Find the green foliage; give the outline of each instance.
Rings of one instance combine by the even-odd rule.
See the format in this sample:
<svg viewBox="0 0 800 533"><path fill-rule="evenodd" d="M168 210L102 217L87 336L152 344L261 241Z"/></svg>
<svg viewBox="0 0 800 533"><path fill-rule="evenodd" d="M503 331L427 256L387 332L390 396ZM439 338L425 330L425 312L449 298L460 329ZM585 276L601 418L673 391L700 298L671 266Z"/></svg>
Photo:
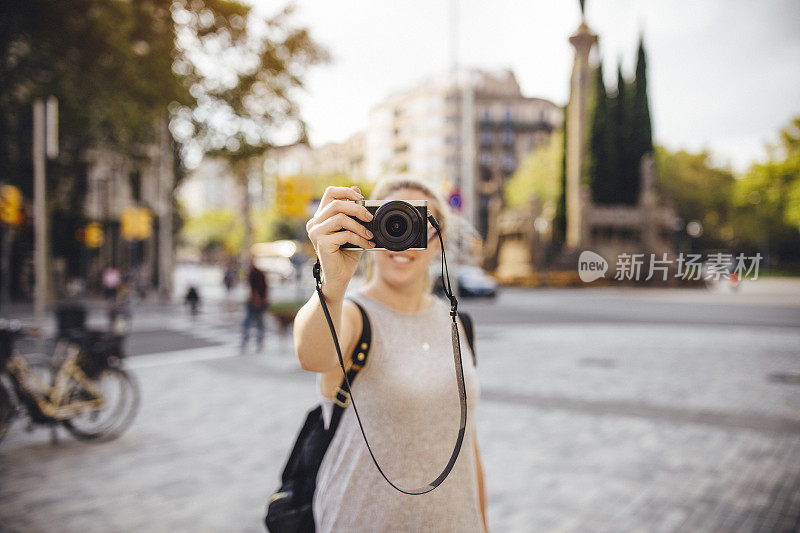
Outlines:
<svg viewBox="0 0 800 533"><path fill-rule="evenodd" d="M661 196L672 205L685 223L691 220L701 221L703 233L697 241L698 248L723 248L738 252L760 252L771 264L792 268L800 264L800 116L781 131L779 145L772 148L767 162L752 165L745 175L737 179L730 171L713 167L708 152L690 153L684 151L670 152L662 147L657 147L655 152L659 178L659 188Z"/></svg>
<svg viewBox="0 0 800 533"><path fill-rule="evenodd" d="M646 67L646 55L643 42L640 38L635 78L630 83L625 80L619 67L617 73L617 87L615 93L608 94L603 81L602 65L599 65L594 79L592 99L590 103L590 130L586 172L594 201L599 204L637 204L639 194L641 157L653 151L651 120L647 92Z"/></svg>
<svg viewBox="0 0 800 533"><path fill-rule="evenodd" d="M631 123L631 130L632 164L636 165L637 177L642 156L653 151L652 134L652 127L647 93L646 60L646 53L644 49L643 40L640 38L637 54L637 62L635 76L633 83L633 96L630 113ZM638 179L637 181L637 192L638 190Z"/></svg>
<svg viewBox="0 0 800 533"><path fill-rule="evenodd" d="M305 230L305 220L297 218L289 218L281 216L276 209L269 209L252 213L254 237L254 242L267 242L286 239L291 240L297 240L303 238Z"/></svg>
<svg viewBox="0 0 800 533"><path fill-rule="evenodd" d="M594 89L590 106L591 110L590 121L589 146L587 154L587 175L594 202L601 204L611 204L616 203L618 186L616 168L616 156L613 123L609 107L609 100L603 79L602 63L600 63L594 74Z"/></svg>
<svg viewBox="0 0 800 533"><path fill-rule="evenodd" d="M617 72L617 88L616 93L611 99L610 106L613 123L611 127L614 140L614 164L616 171L616 181L611 198L611 203L626 204L632 204L636 203L638 188L638 166L632 163L632 156L631 135L632 127L630 110L631 106L630 102L632 98L631 87L624 81L620 65Z"/></svg>
<svg viewBox="0 0 800 533"><path fill-rule="evenodd" d="M191 92L190 77L194 71L187 50L177 45L179 31L184 37L191 29L173 19L180 13L188 13L203 24L202 31L207 37L242 34L237 27L250 8L230 0L148 0L126 1L92 0L12 0L0 4L0 175L6 181L19 185L28 199L32 196L31 140L32 132L31 106L35 99L55 95L59 103L59 158L47 164L48 210L53 221L50 239L55 255L67 258L71 269L79 260L73 236L81 220L86 192L87 150L101 145L136 161L152 158L148 148L157 138L157 128L168 118L170 108L194 108L198 102ZM176 162L176 186L183 171L179 158Z"/></svg>
<svg viewBox="0 0 800 533"><path fill-rule="evenodd" d="M797 264L800 260L800 116L793 119L789 125L780 132L779 145L770 148L770 154L767 162L753 164L743 178L737 181L735 189L735 202L737 210L737 218L735 230L737 240L747 245L759 248L772 255L772 262Z"/></svg>
<svg viewBox="0 0 800 533"><path fill-rule="evenodd" d="M660 146L655 149L656 164L658 171L658 187L661 198L675 209L677 214L685 223L696 219L702 224L703 232L696 242L700 248L716 248L730 246L733 242L733 200L735 181L733 174L729 171L713 167L710 161L711 156L708 152L690 153L683 150L671 152Z"/></svg>
<svg viewBox="0 0 800 533"><path fill-rule="evenodd" d="M215 247L221 247L230 255L235 254L241 247L244 235L244 225L233 211L225 209L217 209L207 211L196 217L186 219L180 234L181 241L186 245L199 250L205 250Z"/></svg>
<svg viewBox="0 0 800 533"><path fill-rule="evenodd" d="M557 204L562 192L561 173L563 154L563 130L557 130L550 137L548 142L538 147L527 156L505 186L504 193L506 204L512 207L526 207L530 204L531 198L535 195L542 204L543 214L551 220L554 216Z"/></svg>
<svg viewBox="0 0 800 533"><path fill-rule="evenodd" d="M170 63L173 37L170 26L162 22L170 20L169 1L113 2L98 0L77 0L70 2L28 0L4 2L0 11L0 155L0 172L5 179L21 185L26 195L30 195L31 125L31 105L36 98L55 95L59 100L61 158L48 168L48 174L60 187L60 204L65 211L80 203L70 196L81 196L82 150L97 142L106 142L128 148L151 138L154 117L165 115L167 104L172 100L189 101L189 94L173 76Z"/></svg>
<svg viewBox="0 0 800 533"><path fill-rule="evenodd" d="M183 245L199 250L206 250L214 248L222 248L228 255L235 255L244 247L245 225L240 213L227 209L214 209L205 212L198 216L186 218L180 233L180 239ZM286 218L279 215L276 210L268 210L254 211L250 213L253 236L253 242L267 242L286 239L291 240L303 239L305 230L304 220Z"/></svg>

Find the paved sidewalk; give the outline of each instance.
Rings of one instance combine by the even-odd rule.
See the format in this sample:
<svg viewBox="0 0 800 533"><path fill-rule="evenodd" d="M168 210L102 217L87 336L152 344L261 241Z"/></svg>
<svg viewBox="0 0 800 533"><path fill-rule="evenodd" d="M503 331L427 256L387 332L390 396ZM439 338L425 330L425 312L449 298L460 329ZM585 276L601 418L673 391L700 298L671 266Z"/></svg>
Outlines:
<svg viewBox="0 0 800 533"><path fill-rule="evenodd" d="M479 325L477 340L482 399L476 416L487 481L490 526L493 531L625 531L797 531L800 527L800 385L791 382L800 369L800 328L567 323L532 325ZM58 445L51 445L46 429L27 434L18 422L0 445L0 529L5 532L215 531L258 532L265 499L277 484L279 472L304 414L315 402L314 377L299 370L290 353L290 339L269 337L265 354L240 356L232 336L219 346L135 357L128 360L142 387L143 405L135 424L118 440L105 443L79 443L62 432Z"/></svg>

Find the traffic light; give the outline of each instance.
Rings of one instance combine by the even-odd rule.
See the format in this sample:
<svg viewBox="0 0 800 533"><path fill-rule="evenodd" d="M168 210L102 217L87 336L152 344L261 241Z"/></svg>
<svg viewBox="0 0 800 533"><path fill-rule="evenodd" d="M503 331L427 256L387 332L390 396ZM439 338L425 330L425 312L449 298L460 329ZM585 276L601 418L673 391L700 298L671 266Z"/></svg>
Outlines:
<svg viewBox="0 0 800 533"><path fill-rule="evenodd" d="M102 245L104 238L102 227L98 222L91 222L84 227L83 240L88 248L98 248Z"/></svg>
<svg viewBox="0 0 800 533"><path fill-rule="evenodd" d="M22 203L22 195L20 191L17 187L10 185L4 185L0 187L0 220L5 223L15 225L21 221L21 214L20 210Z"/></svg>
<svg viewBox="0 0 800 533"><path fill-rule="evenodd" d="M128 207L123 210L121 217L121 229L122 237L127 240L143 240L149 238L152 233L152 217L149 210L143 207Z"/></svg>

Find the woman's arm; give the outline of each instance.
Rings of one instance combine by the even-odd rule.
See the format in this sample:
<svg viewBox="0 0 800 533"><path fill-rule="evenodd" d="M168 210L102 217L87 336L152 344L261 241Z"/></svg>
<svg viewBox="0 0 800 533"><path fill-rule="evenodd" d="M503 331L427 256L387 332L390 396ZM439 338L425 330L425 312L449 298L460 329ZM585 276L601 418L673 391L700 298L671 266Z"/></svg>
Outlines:
<svg viewBox="0 0 800 533"><path fill-rule="evenodd" d="M322 280L321 289L344 354L354 335L354 323L357 313L354 305L344 305L343 297L360 256L359 251L340 249L340 246L348 242L364 248L373 248L375 244L368 240L374 237L366 228L351 217L357 217L365 221L371 220L372 216L364 206L356 204L353 200L364 199L357 187L328 187L315 214L305 225L321 266ZM296 355L302 368L309 371L328 372L336 367L338 359L331 337L331 333L317 294L313 294L308 302L299 310L294 323L294 346Z"/></svg>
<svg viewBox="0 0 800 533"><path fill-rule="evenodd" d="M476 432L473 432L474 449L475 455L477 479L479 495L479 499L483 521L485 531L488 533L488 529L486 511L486 504L485 487L483 469L478 446Z"/></svg>
<svg viewBox="0 0 800 533"><path fill-rule="evenodd" d="M294 342L295 352L301 367L305 370L323 373L338 369L338 357L331 337L331 333L316 291L297 313L294 323ZM350 302L344 303L343 294L336 294L329 296L323 288L326 303L338 337L344 358L354 347L356 328L355 319L360 318L356 306Z"/></svg>

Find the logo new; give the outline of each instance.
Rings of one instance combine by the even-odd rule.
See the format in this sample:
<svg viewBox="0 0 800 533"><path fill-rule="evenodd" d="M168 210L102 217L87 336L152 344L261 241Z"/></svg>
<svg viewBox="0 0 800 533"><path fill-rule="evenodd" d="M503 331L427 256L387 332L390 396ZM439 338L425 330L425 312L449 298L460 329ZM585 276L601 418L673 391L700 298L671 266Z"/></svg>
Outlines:
<svg viewBox="0 0 800 533"><path fill-rule="evenodd" d="M603 257L596 253L588 250L580 253L578 265L579 278L584 282L591 282L604 276L608 268L608 263Z"/></svg>

